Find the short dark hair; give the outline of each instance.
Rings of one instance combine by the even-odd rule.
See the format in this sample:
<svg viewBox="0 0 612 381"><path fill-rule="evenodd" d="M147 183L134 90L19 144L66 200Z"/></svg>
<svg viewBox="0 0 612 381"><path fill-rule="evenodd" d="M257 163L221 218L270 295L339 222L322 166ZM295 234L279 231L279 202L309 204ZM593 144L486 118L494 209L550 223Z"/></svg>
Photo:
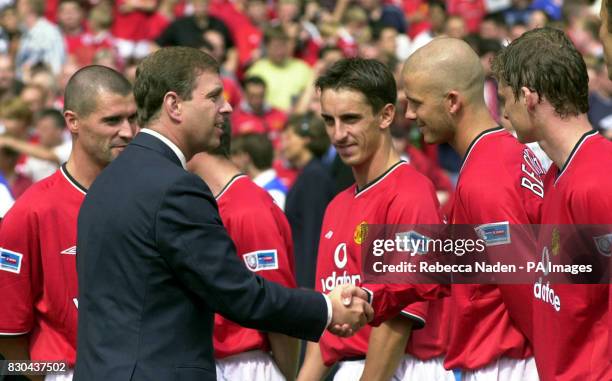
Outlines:
<svg viewBox="0 0 612 381"><path fill-rule="evenodd" d="M265 81L259 76L249 76L243 80L243 89L246 89L247 86L251 84L262 86L265 88L267 87Z"/></svg>
<svg viewBox="0 0 612 381"><path fill-rule="evenodd" d="M302 137L307 137L311 141L307 144L307 148L315 157L320 158L326 153L330 145L330 141L325 128L325 124L322 119L312 112L309 112L305 114L292 115L288 120L286 128L290 129L296 134Z"/></svg>
<svg viewBox="0 0 612 381"><path fill-rule="evenodd" d="M109 67L98 65L91 65L82 68L75 72L69 80L66 86L64 94L64 111L73 111L81 116L87 116L97 108L97 98L100 91L105 90L115 94L119 94L125 96L131 93L132 87L129 81L119 72Z"/></svg>
<svg viewBox="0 0 612 381"><path fill-rule="evenodd" d="M62 113L58 110L54 108L46 108L41 111L38 115L38 121L44 118L51 118L56 128L60 129L64 129L66 125L65 120Z"/></svg>
<svg viewBox="0 0 612 381"><path fill-rule="evenodd" d="M326 72L317 79L315 86L322 91L327 89L331 89L335 90L344 89L357 91L362 93L364 97L371 107L374 113L378 112L387 104L395 104L397 100L397 88L394 76L390 70L382 63L374 59L352 58L346 58L340 60L332 65Z"/></svg>
<svg viewBox="0 0 612 381"><path fill-rule="evenodd" d="M138 111L138 119L140 127L144 127L159 114L165 94L174 90L183 100L190 100L198 76L205 72L219 73L219 65L213 57L206 53L194 48L186 47L167 47L162 48L145 58L139 65L136 71L136 78L134 88L135 99Z"/></svg>
<svg viewBox="0 0 612 381"><path fill-rule="evenodd" d="M492 69L494 75L501 84L510 86L514 94L515 99L519 99L521 88L526 87L538 93L540 97L546 98L554 108L555 112L561 117L574 116L588 112L588 75L584 59L564 33L560 30L552 28L538 28L525 33L499 52L493 60Z"/></svg>
<svg viewBox="0 0 612 381"><path fill-rule="evenodd" d="M247 154L253 163L254 166L259 170L263 170L271 168L273 162L274 154L273 146L266 134L258 133L245 133L247 134L238 135L235 139L235 144L232 148L232 153L243 153Z"/></svg>

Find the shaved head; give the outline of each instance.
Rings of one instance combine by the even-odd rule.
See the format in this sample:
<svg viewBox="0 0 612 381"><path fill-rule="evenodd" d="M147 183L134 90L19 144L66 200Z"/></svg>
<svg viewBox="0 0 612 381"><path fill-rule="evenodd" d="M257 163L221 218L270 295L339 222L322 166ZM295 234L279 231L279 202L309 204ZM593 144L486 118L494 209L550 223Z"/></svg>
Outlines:
<svg viewBox="0 0 612 381"><path fill-rule="evenodd" d="M108 67L97 65L90 65L79 70L71 77L66 86L64 100L64 111L72 111L83 117L88 115L96 109L98 95L103 91L107 91L114 94L125 96L131 93L132 87L128 80L120 73Z"/></svg>
<svg viewBox="0 0 612 381"><path fill-rule="evenodd" d="M485 75L479 57L467 43L460 39L441 37L433 40L413 53L405 63L402 73L402 78L406 79L407 76L417 76L426 80L430 90L442 95L452 90L456 90L465 96L469 103L484 102L484 83Z"/></svg>

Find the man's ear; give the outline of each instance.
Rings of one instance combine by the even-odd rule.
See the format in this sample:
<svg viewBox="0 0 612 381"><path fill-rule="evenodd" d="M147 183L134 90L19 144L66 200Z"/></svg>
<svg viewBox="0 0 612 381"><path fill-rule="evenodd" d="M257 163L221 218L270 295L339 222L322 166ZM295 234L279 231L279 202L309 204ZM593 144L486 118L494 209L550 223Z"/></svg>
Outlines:
<svg viewBox="0 0 612 381"><path fill-rule="evenodd" d="M380 119L381 117L380 128L382 129L386 129L390 127L394 119L395 113L395 106L389 103L384 106L380 112Z"/></svg>
<svg viewBox="0 0 612 381"><path fill-rule="evenodd" d="M540 101L540 97L538 93L529 89L529 88L523 86L522 88L521 86L522 101L529 111L533 111L537 105Z"/></svg>
<svg viewBox="0 0 612 381"><path fill-rule="evenodd" d="M462 98L459 92L455 90L451 90L446 94L445 99L445 103L447 111L453 116L457 114L461 110L462 104Z"/></svg>
<svg viewBox="0 0 612 381"><path fill-rule="evenodd" d="M171 120L178 123L182 121L182 114L183 102L176 92L171 91L166 93L163 99L162 108Z"/></svg>
<svg viewBox="0 0 612 381"><path fill-rule="evenodd" d="M75 112L68 110L66 110L63 115L64 115L65 122L67 127L71 134L78 134L79 126L79 120Z"/></svg>

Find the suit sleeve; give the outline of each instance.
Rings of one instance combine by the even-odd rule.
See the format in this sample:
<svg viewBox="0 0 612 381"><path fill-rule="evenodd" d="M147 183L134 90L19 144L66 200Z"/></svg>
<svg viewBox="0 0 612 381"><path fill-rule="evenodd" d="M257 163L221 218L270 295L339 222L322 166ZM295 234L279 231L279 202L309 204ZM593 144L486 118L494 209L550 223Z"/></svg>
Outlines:
<svg viewBox="0 0 612 381"><path fill-rule="evenodd" d="M187 174L179 179L167 192L162 201L156 217L155 229L156 241L160 252L179 280L185 287L193 292L214 310L243 326L268 331L273 331L308 340L317 341L326 327L327 313L326 301L322 295L311 291L286 289L253 274L239 261L233 244L221 222L214 199L205 184L194 175Z"/></svg>

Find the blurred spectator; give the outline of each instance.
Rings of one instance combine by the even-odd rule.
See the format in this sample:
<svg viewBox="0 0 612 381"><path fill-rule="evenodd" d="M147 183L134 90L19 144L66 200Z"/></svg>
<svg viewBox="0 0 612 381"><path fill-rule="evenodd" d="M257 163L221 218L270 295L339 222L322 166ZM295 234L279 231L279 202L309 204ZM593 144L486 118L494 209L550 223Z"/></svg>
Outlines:
<svg viewBox="0 0 612 381"><path fill-rule="evenodd" d="M594 74L589 83L589 106L588 117L591 124L609 139L612 139L612 82L608 78L608 71L606 66L600 58L594 64Z"/></svg>
<svg viewBox="0 0 612 381"><path fill-rule="evenodd" d="M489 14L484 17L480 25L479 33L479 37L483 39L495 40L501 43L505 40L506 36L506 29L505 24L503 18L501 14Z"/></svg>
<svg viewBox="0 0 612 381"><path fill-rule="evenodd" d="M500 112L500 103L498 99L498 94L497 81L492 76L491 65L491 61L496 54L501 50L502 46L498 39L492 39L478 38L476 46L476 52L480 58L481 65L483 66L485 76L484 91L484 99L491 115L495 121L499 123L501 115Z"/></svg>
<svg viewBox="0 0 612 381"><path fill-rule="evenodd" d="M463 18L459 16L451 16L446 19L444 30L444 34L449 37L455 38L462 39L467 36L468 32L467 27L466 29L466 24Z"/></svg>
<svg viewBox="0 0 612 381"><path fill-rule="evenodd" d="M60 31L58 27L46 20L43 16L45 8L45 4L44 0L17 0L17 6L18 16L25 29L21 37L15 61L17 72L17 76L21 78L34 65L40 63L46 64L52 71L55 75L59 74L66 57L66 51L64 41Z"/></svg>
<svg viewBox="0 0 612 381"><path fill-rule="evenodd" d="M243 70L250 64L262 56L263 32L268 22L267 15L268 11L266 1L264 0L244 0L240 2L213 2L209 8L210 13L223 21L231 32L232 38L237 50L238 56L238 69L236 74L241 78ZM243 3L243 8L239 9L239 3Z"/></svg>
<svg viewBox="0 0 612 381"><path fill-rule="evenodd" d="M436 37L444 33L447 18L446 7L445 2L441 0L429 0L429 12L431 27L431 33L432 37Z"/></svg>
<svg viewBox="0 0 612 381"><path fill-rule="evenodd" d="M234 110L231 117L232 123L232 132L234 135L247 133L255 133L266 134L271 141L274 147L278 147L279 143L280 134L287 120L287 114L284 112L267 104L265 100L266 90L266 84L261 77L253 76L245 79L243 83L244 95L244 100Z"/></svg>
<svg viewBox="0 0 612 381"><path fill-rule="evenodd" d="M240 86L236 79L233 71L229 71L227 67L222 65L226 59L226 53L223 36L217 30L209 30L204 33L204 38L199 47L202 50L213 56L220 64L220 73L223 84L224 97L233 108L237 107L242 98L242 94Z"/></svg>
<svg viewBox="0 0 612 381"><path fill-rule="evenodd" d="M430 179L435 187L438 200L442 209L448 201L453 191L453 187L449 177L444 172L437 164L431 161L418 149L410 144L409 130L402 127L394 123L391 128L392 142L395 149L399 154L401 159L409 163L418 171Z"/></svg>
<svg viewBox="0 0 612 381"><path fill-rule="evenodd" d="M148 55L151 49L151 41L158 37L163 30L167 27L170 21L157 10L158 6L158 0L117 0L112 2L113 6L113 21L111 32L115 38L115 42L118 53L122 60L135 59L140 59Z"/></svg>
<svg viewBox="0 0 612 381"><path fill-rule="evenodd" d="M397 42L398 34L397 30L394 28L389 26L385 26L379 30L379 33L374 35L375 37L376 43L378 50L378 60L384 63L390 67L394 67L398 62L397 52L398 46Z"/></svg>
<svg viewBox="0 0 612 381"><path fill-rule="evenodd" d="M296 99L304 89L306 85L310 83L312 75L312 70L304 61L291 57L289 49L289 38L281 26L269 28L265 33L266 57L258 60L254 64L247 72L247 76L260 76L266 83L268 90L266 96L266 101L272 106L284 111L288 111L291 107Z"/></svg>
<svg viewBox="0 0 612 381"><path fill-rule="evenodd" d="M64 140L65 124L64 117L60 111L53 109L46 109L41 112L36 124L36 132L38 139L38 144L34 144L10 137L6 136L0 136L0 147L6 147L27 156L25 163L18 166L18 171L36 182L52 174L58 169L60 165L67 161L70 154L72 145L70 140Z"/></svg>
<svg viewBox="0 0 612 381"><path fill-rule="evenodd" d="M256 133L249 133L235 137L232 142L231 151L232 161L259 186L267 191L272 197L277 205L283 210L285 209L286 198L287 194L287 188L278 176L272 166L274 155L274 151L271 142L264 134Z"/></svg>
<svg viewBox="0 0 612 381"><path fill-rule="evenodd" d="M407 27L405 17L401 9L394 5L390 4L383 4L381 0L359 0L358 2L361 7L366 11L370 28L373 34L379 33L384 27L392 27L399 33L406 33Z"/></svg>
<svg viewBox="0 0 612 381"><path fill-rule="evenodd" d="M36 116L36 114L42 110L47 106L49 99L49 94L48 90L39 84L30 83L26 85L21 92L20 97L27 105L31 112L32 116Z"/></svg>
<svg viewBox="0 0 612 381"><path fill-rule="evenodd" d="M16 79L15 70L12 58L6 54L0 54L0 103L6 101L15 97L20 93L23 87L23 83L22 83Z"/></svg>
<svg viewBox="0 0 612 381"><path fill-rule="evenodd" d="M525 23L521 22L518 22L511 26L510 25L509 39L508 43L509 42L513 41L519 37L528 30L528 29Z"/></svg>
<svg viewBox="0 0 612 381"><path fill-rule="evenodd" d="M549 22L549 16L542 10L534 10L531 14L529 18L528 24L528 28L529 30L537 28L541 28L547 26Z"/></svg>
<svg viewBox="0 0 612 381"><path fill-rule="evenodd" d="M16 9L14 6L7 6L3 8L0 6L0 54L5 54L7 53L14 57L17 50L19 42L19 38L21 34L19 28L19 21Z"/></svg>
<svg viewBox="0 0 612 381"><path fill-rule="evenodd" d="M57 12L57 22L64 36L67 54L72 55L76 54L81 46L81 41L82 37L85 32L84 24L83 24L85 16L83 8L79 0L61 0Z"/></svg>
<svg viewBox="0 0 612 381"><path fill-rule="evenodd" d="M326 153L330 144L323 121L319 117L312 114L291 116L283 134L281 143L283 155L293 166L301 171L287 196L286 207L286 214L292 229L292 233L294 241L296 278L299 287L314 288L315 273L320 232L325 209L335 194L334 184L327 169L320 163L319 158Z"/></svg>
<svg viewBox="0 0 612 381"><path fill-rule="evenodd" d="M0 148L0 172L4 177L14 198L17 199L33 184L32 180L16 171L16 167L20 157L19 153L9 148Z"/></svg>
<svg viewBox="0 0 612 381"><path fill-rule="evenodd" d="M193 14L188 16L181 17L172 22L155 40L159 46L181 46L200 47L207 31L216 31L223 37L223 41L225 54L224 60L219 62L227 62L227 71L234 72L237 66L238 58L232 37L228 28L223 21L213 16L209 15L208 8L209 4L209 0L192 0L193 10Z"/></svg>
<svg viewBox="0 0 612 381"><path fill-rule="evenodd" d="M2 174L0 172L0 221L4 216L9 209L11 208L14 203L14 199L10 191L8 183Z"/></svg>
<svg viewBox="0 0 612 381"><path fill-rule="evenodd" d="M447 3L448 8L447 9L448 14L452 16L459 16L464 20L465 24L466 33L478 33L481 22L486 13L484 0L448 0Z"/></svg>
<svg viewBox="0 0 612 381"><path fill-rule="evenodd" d="M26 103L21 98L14 98L0 104L0 134L4 134L19 139L28 140L29 136L29 129L33 117L32 112Z"/></svg>
<svg viewBox="0 0 612 381"><path fill-rule="evenodd" d="M504 18L507 25L511 27L518 23L528 25L531 14L533 10L529 7L532 0L512 0L512 6L508 9L503 12Z"/></svg>

